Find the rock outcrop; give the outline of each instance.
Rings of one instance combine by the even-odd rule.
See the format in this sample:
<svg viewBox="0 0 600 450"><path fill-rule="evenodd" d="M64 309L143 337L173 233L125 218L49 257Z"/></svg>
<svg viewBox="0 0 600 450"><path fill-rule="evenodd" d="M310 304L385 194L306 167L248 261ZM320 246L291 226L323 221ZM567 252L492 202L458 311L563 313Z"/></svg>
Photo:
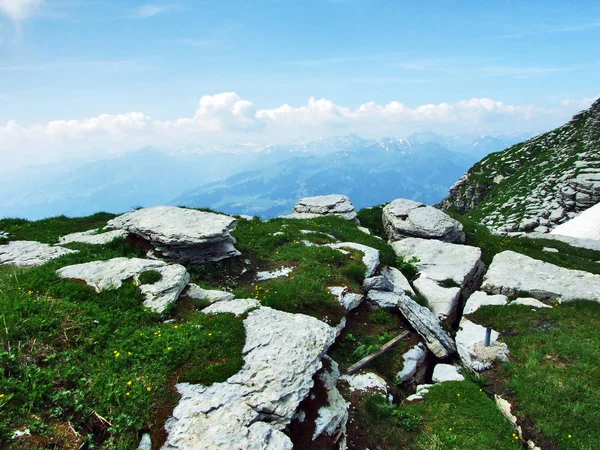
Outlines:
<svg viewBox="0 0 600 450"><path fill-rule="evenodd" d="M456 344L458 353L464 366L475 371L482 371L491 368L495 360L508 361L508 349L506 344L497 342L499 335L496 331L491 330L490 339L490 346L486 347L484 344L486 332L486 328L463 318L460 323L460 327L456 335Z"/></svg>
<svg viewBox="0 0 600 450"><path fill-rule="evenodd" d="M58 246L54 246L34 241L11 241L6 244L0 245L0 265L14 265L24 267L32 267L42 265L54 259L67 254L75 253L77 251Z"/></svg>
<svg viewBox="0 0 600 450"><path fill-rule="evenodd" d="M468 298L463 311L463 315L471 314L478 310L480 307L485 306L491 305L496 306L502 306L508 304L508 296L500 294L494 295L490 295L485 292L481 291L477 291Z"/></svg>
<svg viewBox="0 0 600 450"><path fill-rule="evenodd" d="M158 206L151 208L146 208L124 214L109 221L106 227L123 230L149 243L153 249L152 256L175 262L200 263L211 261L218 261L241 254L234 247L235 242L230 233L236 226L235 219L226 215L168 206Z"/></svg>
<svg viewBox="0 0 600 450"><path fill-rule="evenodd" d="M117 289L122 286L123 281L130 279L138 286L145 298L144 305L161 313L171 303L177 300L189 280L189 275L183 266L176 264L168 264L164 262L135 258L120 257L104 261L97 261L63 267L56 272L62 278L82 280L98 292L111 289ZM155 271L161 274L161 279L151 284L140 284L140 274L147 271Z"/></svg>
<svg viewBox="0 0 600 450"><path fill-rule="evenodd" d="M334 215L349 220L358 225L359 223L355 209L349 198L345 195L333 194L331 195L318 196L302 198L298 202L293 208L293 214L284 217L291 218L298 218L303 219Z"/></svg>
<svg viewBox="0 0 600 450"><path fill-rule="evenodd" d="M330 244L326 244L326 246L339 250L343 252L345 248L346 249L351 249L356 250L363 253L362 261L366 268L365 274L365 278L370 277L374 274L380 263L380 255L379 251L371 247L361 244L353 242L342 242L340 243Z"/></svg>
<svg viewBox="0 0 600 450"><path fill-rule="evenodd" d="M435 240L416 238L408 238L391 243L396 255L404 256L406 261L417 257L418 278L413 282L415 289L427 299L429 308L441 319L448 319L451 323L459 314L459 309L464 299L468 298L479 286L484 272L484 265L481 260L481 250L476 247L454 244Z"/></svg>
<svg viewBox="0 0 600 450"><path fill-rule="evenodd" d="M382 217L385 231L390 241L396 241L410 237L414 237L428 239L436 239L447 242L458 243L463 243L465 239L461 224L442 211L433 207L425 205L421 203L405 199L396 199L384 207Z"/></svg>
<svg viewBox="0 0 600 450"><path fill-rule="evenodd" d="M176 386L182 397L171 418L166 422L167 438L163 449L199 448L292 449L292 442L282 431L291 421L300 403L308 394L313 385L313 376L322 366L321 359L336 338L336 331L326 324L314 318L300 314L292 314L264 307L249 312L244 322L246 333L246 343L243 350L244 366L240 371L224 382L214 384L209 387L181 383Z"/></svg>
<svg viewBox="0 0 600 450"><path fill-rule="evenodd" d="M484 278L482 290L492 294L503 294L511 297L515 297L524 292L540 300L556 299L560 301L570 301L578 299L594 300L600 302L600 276L579 270L572 270L560 267L511 251L505 251L495 256Z"/></svg>
<svg viewBox="0 0 600 450"><path fill-rule="evenodd" d="M188 297L193 299L204 300L211 304L221 301L228 301L234 299L234 295L231 293L219 290L215 290L203 289L195 284L191 283L188 285L188 289L186 293Z"/></svg>
<svg viewBox="0 0 600 450"><path fill-rule="evenodd" d="M490 154L470 169L450 190L450 195L442 201L443 209L454 208L466 213L471 218L489 227L502 232L523 231L547 232L600 202L600 160L598 153L600 146L600 98L587 110L577 114L570 122L554 130L511 147L504 151Z"/></svg>

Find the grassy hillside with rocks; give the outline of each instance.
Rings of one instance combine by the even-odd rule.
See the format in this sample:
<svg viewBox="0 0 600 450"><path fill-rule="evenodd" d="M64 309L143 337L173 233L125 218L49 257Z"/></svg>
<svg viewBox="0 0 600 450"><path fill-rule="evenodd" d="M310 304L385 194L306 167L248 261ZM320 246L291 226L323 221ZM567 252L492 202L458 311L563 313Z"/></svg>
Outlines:
<svg viewBox="0 0 600 450"><path fill-rule="evenodd" d="M546 232L599 202L600 198L600 98L590 108L575 115L570 122L554 130L513 146L503 151L490 154L472 167L450 190L450 195L440 203L444 209L461 212L468 218L501 231L531 231Z"/></svg>
<svg viewBox="0 0 600 450"><path fill-rule="evenodd" d="M0 219L0 447L11 449L293 448L341 449L522 449L534 443L542 448L592 449L600 446L600 298L588 293L600 285L600 252L555 241L498 236L458 214L463 224L430 207L404 200L355 212L346 198L308 200L288 219L233 218L205 211L160 206L115 217L104 213L71 220L65 216L33 222L18 219ZM503 273L502 258L528 257L524 267L534 267L540 277L525 274L526 281ZM589 291L564 290L585 277ZM486 326L493 330L489 347L484 344ZM394 345L377 357L372 357L392 340ZM517 258L508 262L520 274ZM355 371L354 365L366 358L369 361ZM548 284L548 272L557 280Z"/></svg>

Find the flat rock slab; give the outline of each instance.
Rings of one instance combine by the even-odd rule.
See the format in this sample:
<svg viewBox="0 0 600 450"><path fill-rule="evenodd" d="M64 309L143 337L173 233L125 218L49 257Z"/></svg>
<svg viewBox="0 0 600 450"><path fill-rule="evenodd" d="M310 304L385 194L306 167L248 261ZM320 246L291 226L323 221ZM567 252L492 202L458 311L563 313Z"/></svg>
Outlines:
<svg viewBox="0 0 600 450"><path fill-rule="evenodd" d="M238 251L233 247L234 240L229 233L236 227L236 220L232 217L225 215L169 206L158 206L151 208L145 208L116 217L107 223L107 227L124 230L150 243L160 257L173 261L200 263L210 261L217 261L239 255Z"/></svg>
<svg viewBox="0 0 600 450"><path fill-rule="evenodd" d="M40 266L54 259L67 254L75 253L77 251L58 246L52 246L48 244L32 241L12 241L7 244L0 245L0 265L14 265L24 267L31 267Z"/></svg>
<svg viewBox="0 0 600 450"><path fill-rule="evenodd" d="M403 293L411 295L416 295L410 283L401 271L396 268L386 266L381 269L381 275L385 277L391 281L394 286L394 292L398 294L402 294Z"/></svg>
<svg viewBox="0 0 600 450"><path fill-rule="evenodd" d="M567 243L572 246L577 247L584 248L597 251L600 251L600 240L579 238L549 233L544 233L532 232L530 233L508 233L508 235L520 237L525 237L535 239L545 239L556 240Z"/></svg>
<svg viewBox="0 0 600 450"><path fill-rule="evenodd" d="M437 364L434 368L432 379L433 383L438 383L450 381L464 381L464 376L460 374L457 367L453 365L447 364Z"/></svg>
<svg viewBox="0 0 600 450"><path fill-rule="evenodd" d="M194 299L200 299L208 301L210 304L221 301L226 301L234 299L234 294L228 292L217 290L203 289L195 284L191 283L188 286L187 296Z"/></svg>
<svg viewBox="0 0 600 450"><path fill-rule="evenodd" d="M323 355L333 343L336 336L335 329L313 317L278 311L265 306L249 312L244 322L246 333L246 341L243 351L245 364L240 371L224 382L214 384L209 387L184 383L178 384L177 388L182 397L165 426L167 437L164 449L292 449L292 443L282 431L291 421L300 403L308 394L314 383L313 376L321 368Z"/></svg>
<svg viewBox="0 0 600 450"><path fill-rule="evenodd" d="M333 194L331 195L308 197L300 199L296 205L292 209L294 215L301 215L306 214L318 216L324 216L335 215L354 222L358 224L357 214L353 205L348 197L344 195Z"/></svg>
<svg viewBox="0 0 600 450"><path fill-rule="evenodd" d="M436 240L416 238L408 238L391 243L397 256L404 256L406 261L416 257L419 261L415 264L418 270L419 276L413 283L415 289L425 297L431 310L442 319L449 318L454 319L458 313L457 309L461 295L468 296L476 289L480 282L485 268L481 258L481 250L475 247L444 242ZM448 282L455 284L455 287L443 285Z"/></svg>
<svg viewBox="0 0 600 450"><path fill-rule="evenodd" d="M63 267L56 272L61 277L82 280L99 292L106 290L118 289L126 279L133 279L145 297L144 305L159 312L163 312L168 305L178 299L180 294L186 286L189 280L189 275L183 266L176 264L169 264L159 261L136 258L127 258L121 257L103 261L97 261ZM159 272L163 278L152 284L139 284L139 277L141 273L152 270Z"/></svg>
<svg viewBox="0 0 600 450"><path fill-rule="evenodd" d="M600 276L579 270L572 270L534 259L512 251L505 251L495 256L484 278L482 289L489 293L496 294L502 294L512 297L518 296L520 292L526 292L533 297L542 300L556 299L560 301L570 301L578 299L584 299L596 301L600 301Z"/></svg>
<svg viewBox="0 0 600 450"><path fill-rule="evenodd" d="M468 298L463 311L463 315L471 314L478 310L480 307L485 306L491 305L496 306L502 306L508 304L508 297L504 295L500 294L494 295L490 295L483 291L477 291Z"/></svg>
<svg viewBox="0 0 600 450"><path fill-rule="evenodd" d="M396 199L384 207L382 217L383 222L386 233L390 241L395 241L410 237L416 237L428 239L436 239L448 242L464 243L465 237L462 225L457 221L438 209L411 200L403 199Z"/></svg>
<svg viewBox="0 0 600 450"><path fill-rule="evenodd" d="M259 301L255 299L233 299L231 300L227 300L214 303L207 307L202 310L203 313L207 314L228 313L232 313L238 316L245 314L249 310L260 307Z"/></svg>
<svg viewBox="0 0 600 450"><path fill-rule="evenodd" d="M59 244L74 243L81 243L93 245L104 245L118 238L122 238L126 237L128 233L124 230L113 230L101 233L96 230L91 230L82 232L69 234L59 238Z"/></svg>
<svg viewBox="0 0 600 450"><path fill-rule="evenodd" d="M371 247L361 244L353 242L340 242L342 243L327 244L325 245L332 248L340 250L347 249L352 249L360 251L363 255L362 261L366 268L365 274L365 278L370 277L374 274L380 263L380 255L379 251Z"/></svg>
<svg viewBox="0 0 600 450"><path fill-rule="evenodd" d="M289 277L289 274L293 271L294 267L280 267L282 268L272 271L262 271L257 273L256 278L257 281L264 281L272 279Z"/></svg>

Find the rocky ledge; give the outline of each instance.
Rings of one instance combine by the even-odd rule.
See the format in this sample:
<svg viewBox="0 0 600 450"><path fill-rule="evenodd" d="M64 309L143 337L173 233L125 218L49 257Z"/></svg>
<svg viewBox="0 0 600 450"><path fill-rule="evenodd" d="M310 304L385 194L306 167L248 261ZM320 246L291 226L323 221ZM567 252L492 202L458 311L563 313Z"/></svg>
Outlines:
<svg viewBox="0 0 600 450"><path fill-rule="evenodd" d="M236 226L235 219L226 215L168 206L158 206L151 208L146 208L124 214L108 222L107 227L113 229L124 230L128 233L149 243L153 249L152 256L176 262L202 263L209 261L218 261L241 254L234 247L235 239L229 234Z"/></svg>

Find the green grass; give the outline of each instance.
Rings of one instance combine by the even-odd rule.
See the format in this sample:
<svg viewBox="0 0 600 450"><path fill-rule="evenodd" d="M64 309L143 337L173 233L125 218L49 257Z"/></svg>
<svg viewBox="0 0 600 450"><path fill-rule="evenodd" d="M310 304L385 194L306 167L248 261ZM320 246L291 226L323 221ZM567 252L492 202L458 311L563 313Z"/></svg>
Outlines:
<svg viewBox="0 0 600 450"><path fill-rule="evenodd" d="M357 212L357 216L362 226L368 228L373 235L378 236L387 241L387 237L383 225L382 219L383 207L386 205L381 205L368 208L363 208Z"/></svg>
<svg viewBox="0 0 600 450"><path fill-rule="evenodd" d="M117 216L113 214L101 212L90 216L85 217L69 218L65 216L61 216L53 217L37 221L29 221L25 219L20 219L10 218L0 219L0 230L10 234L9 240L32 240L52 244L58 242L58 238L67 234L89 230L104 227L108 221Z"/></svg>
<svg viewBox="0 0 600 450"><path fill-rule="evenodd" d="M477 311L474 316L477 323L492 327L501 333L501 340L507 343L511 353L510 362L499 368L500 385L495 388L497 392L507 391L518 406L517 417L530 419L543 438L552 442L560 449L600 449L600 393L600 303L581 301L556 305L551 309L534 310L524 306L498 307L484 307ZM536 442L544 448L544 442Z"/></svg>
<svg viewBox="0 0 600 450"><path fill-rule="evenodd" d="M141 293L133 282L126 282L120 289L98 293L82 283L60 279L55 273L56 269L65 265L120 256L141 256L139 251L120 239L103 246L75 245L81 252L59 258L41 267L29 269L0 267L0 363L3 369L0 378L0 445L9 448L22 448L25 440L10 441L9 437L17 429L30 428L38 448L50 445L58 427L70 425L85 437L87 444L102 448L128 449L137 447L140 431L162 427L165 417L161 417L160 423L154 424L153 417L167 406L169 415L178 400L173 385L182 381L207 384L224 380L238 371L243 364L242 353L245 337L242 321L230 314L207 316L197 312L182 313L175 324L163 323L164 317L143 307ZM107 419L111 427L99 428L93 422L94 413Z"/></svg>
<svg viewBox="0 0 600 450"><path fill-rule="evenodd" d="M265 222L258 220L239 220L237 227L233 234L239 242L235 245L242 253L244 258L251 260L253 267L259 267L263 270L277 269L283 266L295 268L288 278L269 280L253 285L251 280L239 282L235 287L234 293L238 298L247 297L259 299L263 305L290 312L305 313L325 320L330 323L338 323L345 311L330 293L327 287L344 285L355 291L359 291L364 276L365 268L362 262L362 253L350 249L348 256L330 247L304 245L301 241L306 240L319 244L325 244L334 242L327 234L340 240L356 242L376 248L380 251L382 260L389 263L394 261L395 257L391 248L383 241L360 231L351 223L335 216L308 220L275 219ZM201 282L206 280L209 275L203 267L195 271L196 279ZM306 230L311 232L302 234L301 230Z"/></svg>
<svg viewBox="0 0 600 450"><path fill-rule="evenodd" d="M455 212L447 211L451 216L460 221L463 225L466 236L466 244L478 247L482 250L482 259L485 264L489 265L496 254L508 250L516 252L553 264L566 268L586 271L591 273L600 274L600 265L596 261L600 260L600 252L576 247L563 242L549 239L534 239L523 237L515 237L493 234L485 225L480 225L465 217ZM556 253L543 251L544 247L556 248L560 251Z"/></svg>
<svg viewBox="0 0 600 450"><path fill-rule="evenodd" d="M522 445L514 435L514 431L511 424L503 417L494 402L483 392L479 386L468 381L460 382L446 382L434 385L424 397L424 401L402 405L401 409L412 415L421 416L424 421L418 435L410 448L424 449L463 449L500 450L523 449Z"/></svg>
<svg viewBox="0 0 600 450"><path fill-rule="evenodd" d="M163 275L159 272L155 270L148 270L139 274L139 283L143 285L146 284L153 284L161 280Z"/></svg>
<svg viewBox="0 0 600 450"><path fill-rule="evenodd" d="M501 414L493 401L477 385L468 381L440 383L432 387L422 401L397 405L387 403L382 395L363 396L356 403L360 406L351 412L355 423L360 423L362 428L361 444L370 448L390 449L447 450L461 449L496 450L515 450L523 448L519 440L515 438L513 428Z"/></svg>

